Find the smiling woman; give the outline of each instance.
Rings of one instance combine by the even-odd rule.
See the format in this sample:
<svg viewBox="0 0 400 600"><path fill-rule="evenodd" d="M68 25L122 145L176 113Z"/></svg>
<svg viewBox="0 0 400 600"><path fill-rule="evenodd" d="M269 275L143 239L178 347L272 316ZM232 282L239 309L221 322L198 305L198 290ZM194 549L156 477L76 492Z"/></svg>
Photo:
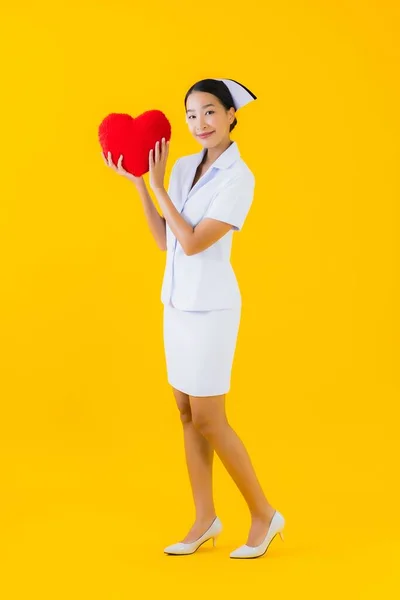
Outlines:
<svg viewBox="0 0 400 600"><path fill-rule="evenodd" d="M154 190L166 218L167 258L162 290L162 300L164 304L164 341L168 378L180 412L183 425L186 459L196 511L196 521L184 539L164 549L167 554L192 554L207 540L215 540L222 530L222 523L216 515L212 493L212 474L213 452L217 453L246 500L252 517L252 524L247 543L231 553L231 558L252 558L263 555L275 535L282 534L285 521L282 515L269 504L260 485L245 447L228 422L225 410L225 396L229 389L241 313L241 294L230 261L233 232L242 228L253 201L255 177L241 157L237 144L229 138L237 123L235 111L256 98L252 92L236 81L207 79L196 83L187 93L185 99L186 120L190 133L204 145L200 153L180 158L173 166L167 194L163 189Z"/></svg>
<svg viewBox="0 0 400 600"><path fill-rule="evenodd" d="M188 98L195 92L205 92L219 99L217 103L212 100L199 108L203 111L211 107L212 111L206 111L212 114L223 112L219 109L222 108L234 117L229 124L229 133L233 130L237 124L237 120L235 112L239 106L243 106L242 102L245 101L245 94L247 94L248 102L250 99L256 99L255 95L242 85L232 80L225 80L207 79L195 83L188 91L185 97L184 102L186 109ZM187 120L196 120L196 108L189 108L186 110ZM238 98L236 106L231 92L229 86L233 87L236 83L241 89L235 87L234 95ZM240 100L237 95L240 94ZM198 131L201 131L200 126Z"/></svg>

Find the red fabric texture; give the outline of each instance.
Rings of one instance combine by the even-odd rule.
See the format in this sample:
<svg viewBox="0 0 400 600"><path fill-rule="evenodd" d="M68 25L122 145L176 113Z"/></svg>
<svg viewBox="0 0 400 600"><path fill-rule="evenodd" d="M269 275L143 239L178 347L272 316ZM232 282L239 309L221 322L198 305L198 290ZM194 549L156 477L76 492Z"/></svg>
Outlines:
<svg viewBox="0 0 400 600"><path fill-rule="evenodd" d="M171 137L171 125L164 113L158 110L149 110L134 118L130 114L112 113L105 117L101 123L98 130L99 141L106 159L110 150L114 164L116 165L121 154L123 155L122 165L125 170L138 178L149 171L149 153L151 149L155 149L156 142L161 141L164 136L167 142Z"/></svg>

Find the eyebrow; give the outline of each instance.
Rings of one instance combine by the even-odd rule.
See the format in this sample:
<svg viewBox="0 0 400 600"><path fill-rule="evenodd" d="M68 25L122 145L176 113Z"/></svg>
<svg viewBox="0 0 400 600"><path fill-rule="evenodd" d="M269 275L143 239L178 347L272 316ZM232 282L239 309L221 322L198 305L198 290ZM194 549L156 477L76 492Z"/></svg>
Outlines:
<svg viewBox="0 0 400 600"><path fill-rule="evenodd" d="M204 105L200 108L204 108L203 109L210 106L215 106L215 105L211 103L209 104ZM194 112L194 109L190 109L186 111L187 113L190 112Z"/></svg>

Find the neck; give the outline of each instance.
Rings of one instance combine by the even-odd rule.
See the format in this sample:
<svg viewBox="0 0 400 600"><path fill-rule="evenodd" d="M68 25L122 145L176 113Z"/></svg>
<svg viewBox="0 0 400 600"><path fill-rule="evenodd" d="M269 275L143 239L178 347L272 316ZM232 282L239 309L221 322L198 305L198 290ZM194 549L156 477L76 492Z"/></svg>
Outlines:
<svg viewBox="0 0 400 600"><path fill-rule="evenodd" d="M230 147L233 141L229 139L226 141L222 142L216 146L212 148L207 149L204 156L203 163L208 165L212 163L224 152Z"/></svg>

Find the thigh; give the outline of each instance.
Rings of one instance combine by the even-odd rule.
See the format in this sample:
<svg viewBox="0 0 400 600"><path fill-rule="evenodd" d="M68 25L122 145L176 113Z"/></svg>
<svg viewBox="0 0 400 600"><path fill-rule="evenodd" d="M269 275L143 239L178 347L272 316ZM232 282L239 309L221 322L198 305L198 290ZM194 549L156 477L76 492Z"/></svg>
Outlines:
<svg viewBox="0 0 400 600"><path fill-rule="evenodd" d="M199 397L195 396L189 396L191 412L193 421L197 426L202 427L217 426L227 422L227 419L225 407L225 394L214 396L203 396Z"/></svg>

